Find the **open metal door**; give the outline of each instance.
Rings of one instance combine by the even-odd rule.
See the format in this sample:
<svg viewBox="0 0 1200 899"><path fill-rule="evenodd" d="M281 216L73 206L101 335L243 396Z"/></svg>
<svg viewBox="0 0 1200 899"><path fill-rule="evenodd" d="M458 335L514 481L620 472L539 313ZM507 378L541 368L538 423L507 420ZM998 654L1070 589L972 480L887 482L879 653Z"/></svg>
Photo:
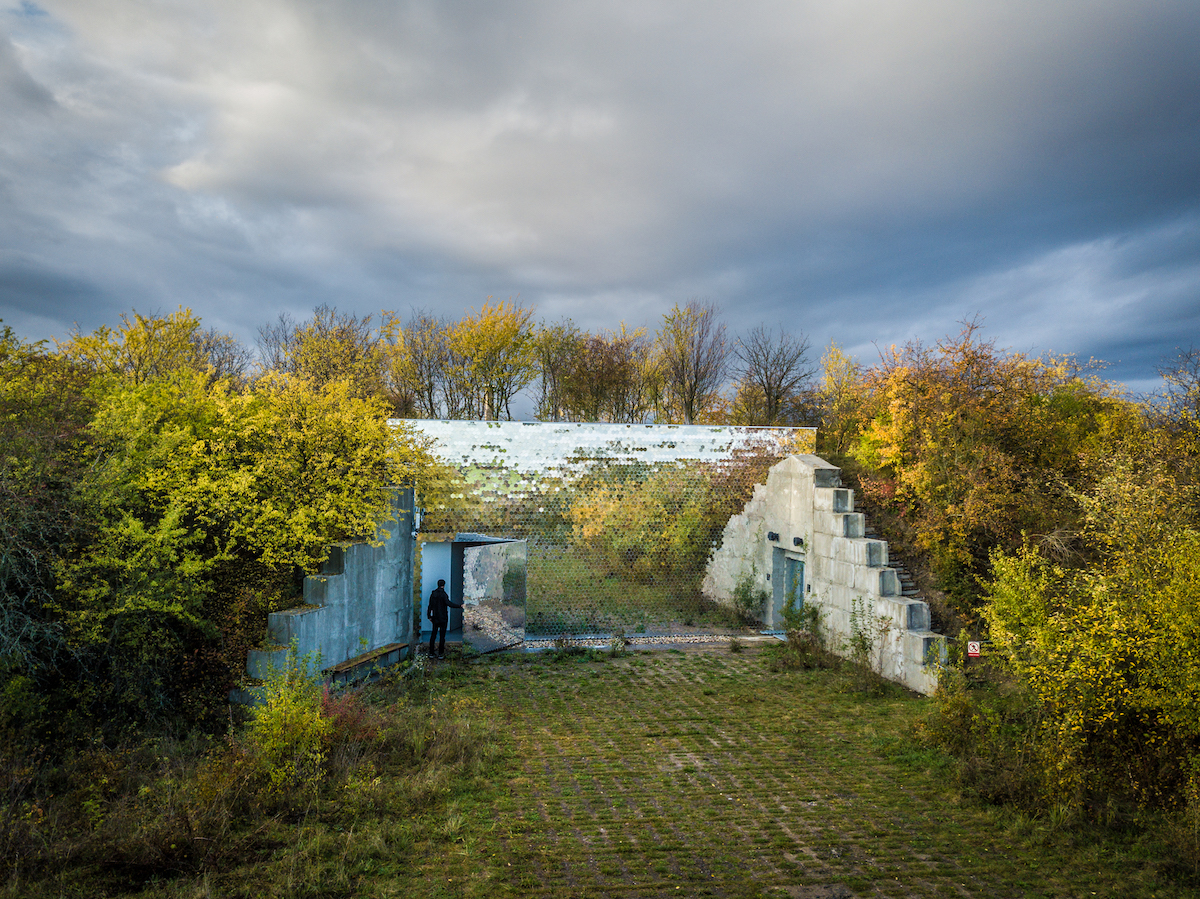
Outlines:
<svg viewBox="0 0 1200 899"><path fill-rule="evenodd" d="M480 652L486 652L522 643L525 638L527 545L525 541L460 536L453 543L456 573L461 572L461 579L455 585L460 594L452 598L463 602L461 638L465 644Z"/></svg>

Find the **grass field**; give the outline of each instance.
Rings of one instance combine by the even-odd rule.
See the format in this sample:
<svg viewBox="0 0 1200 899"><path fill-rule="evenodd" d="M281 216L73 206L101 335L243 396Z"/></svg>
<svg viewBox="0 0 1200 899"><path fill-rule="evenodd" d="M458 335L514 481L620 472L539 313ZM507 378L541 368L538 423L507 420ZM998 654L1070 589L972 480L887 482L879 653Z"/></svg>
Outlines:
<svg viewBox="0 0 1200 899"><path fill-rule="evenodd" d="M389 681L369 689L371 702L404 715L457 716L457 739L478 741L469 764L447 763L402 775L385 765L328 788L309 808L241 826L228 836L246 847L219 866L176 874L162 869L119 888L97 868L89 892L89 873L65 868L8 885L7 896L136 895L147 897L603 897L720 896L825 899L852 897L1179 897L1196 895L1143 834L1067 828L978 805L957 795L942 759L915 746L910 733L926 702L897 690L874 696L854 692L844 671L783 671L761 647L716 646L624 654L507 654L441 663L424 676Z"/></svg>
<svg viewBox="0 0 1200 899"><path fill-rule="evenodd" d="M576 548L541 545L530 549L527 571L527 634L540 636L564 633L611 633L619 630L629 634L669 632L674 627L695 627L731 630L741 628L734 612L702 598L697 584L689 582L667 585L647 585L606 574L601 566L582 556Z"/></svg>

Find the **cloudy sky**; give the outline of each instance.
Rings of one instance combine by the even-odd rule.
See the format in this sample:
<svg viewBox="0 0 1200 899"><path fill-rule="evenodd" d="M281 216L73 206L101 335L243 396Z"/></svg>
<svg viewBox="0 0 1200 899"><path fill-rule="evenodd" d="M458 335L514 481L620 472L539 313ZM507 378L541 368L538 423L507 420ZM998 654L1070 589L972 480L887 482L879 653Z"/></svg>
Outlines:
<svg viewBox="0 0 1200 899"><path fill-rule="evenodd" d="M671 304L697 298L718 303L732 331L777 321L823 345L832 340L872 363L878 345L941 337L975 314L1002 347L1103 358L1112 378L1149 390L1164 359L1200 338L1200 3L1186 2L887 0L743 0L737 4L687 0L458 0L0 0L0 318L32 340L116 322L121 312L193 308L206 322L252 342L256 328L284 311L303 319L320 302L361 313L422 308L454 317L488 298L518 297L547 322L568 318L590 329L656 324Z"/></svg>

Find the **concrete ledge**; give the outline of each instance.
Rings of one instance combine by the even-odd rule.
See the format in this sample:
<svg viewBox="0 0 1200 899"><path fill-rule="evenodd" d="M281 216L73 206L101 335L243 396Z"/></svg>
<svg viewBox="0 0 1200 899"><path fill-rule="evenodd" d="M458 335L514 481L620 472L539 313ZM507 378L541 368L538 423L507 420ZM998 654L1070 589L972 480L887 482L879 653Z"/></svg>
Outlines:
<svg viewBox="0 0 1200 899"><path fill-rule="evenodd" d="M895 569L869 567L859 564L847 563L834 563L832 570L834 578L850 586L851 589L864 597L892 597L900 595L900 583Z"/></svg>
<svg viewBox="0 0 1200 899"><path fill-rule="evenodd" d="M910 601L907 605L907 622L906 629L914 631L929 631L931 626L931 619L928 604L923 601Z"/></svg>
<svg viewBox="0 0 1200 899"><path fill-rule="evenodd" d="M936 689L941 668L946 662L947 656L945 638L941 635L929 631L905 633L903 641L903 678L901 682L909 688L926 695L933 693Z"/></svg>
<svg viewBox="0 0 1200 899"><path fill-rule="evenodd" d="M293 640L297 641L299 654L304 655L319 649L319 640L318 633L330 607L323 605L309 605L270 613L268 617L268 635L273 643L284 646L290 646Z"/></svg>
<svg viewBox="0 0 1200 899"><path fill-rule="evenodd" d="M342 575L345 571L345 554L350 545L347 543L329 544L327 558L322 563L319 570L321 575L331 576Z"/></svg>
<svg viewBox="0 0 1200 899"><path fill-rule="evenodd" d="M272 669L277 670L283 669L287 662L288 646L278 646L263 650L250 650L248 654L247 672L250 677L257 680L266 680Z"/></svg>
<svg viewBox="0 0 1200 899"><path fill-rule="evenodd" d="M330 682L336 684L358 681L367 677L377 668L391 667L404 659L408 653L408 644L393 643L332 666L325 671Z"/></svg>
<svg viewBox="0 0 1200 899"><path fill-rule="evenodd" d="M813 532L827 534L837 537L843 537L860 538L864 536L865 526L865 521L862 513L855 513L825 512L813 511Z"/></svg>

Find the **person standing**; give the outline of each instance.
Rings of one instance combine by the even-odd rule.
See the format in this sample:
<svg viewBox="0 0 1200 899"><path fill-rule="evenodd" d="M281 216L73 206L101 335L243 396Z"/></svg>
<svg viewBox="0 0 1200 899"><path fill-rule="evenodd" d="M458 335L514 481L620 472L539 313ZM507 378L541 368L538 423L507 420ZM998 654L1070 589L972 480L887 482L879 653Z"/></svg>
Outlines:
<svg viewBox="0 0 1200 899"><path fill-rule="evenodd" d="M463 608L463 604L452 602L444 589L445 579L439 579L437 587L430 594L427 613L427 617L432 624L429 648L429 655L434 656L435 639L441 634L437 653L437 659L445 659L445 641L448 624L449 607Z"/></svg>

